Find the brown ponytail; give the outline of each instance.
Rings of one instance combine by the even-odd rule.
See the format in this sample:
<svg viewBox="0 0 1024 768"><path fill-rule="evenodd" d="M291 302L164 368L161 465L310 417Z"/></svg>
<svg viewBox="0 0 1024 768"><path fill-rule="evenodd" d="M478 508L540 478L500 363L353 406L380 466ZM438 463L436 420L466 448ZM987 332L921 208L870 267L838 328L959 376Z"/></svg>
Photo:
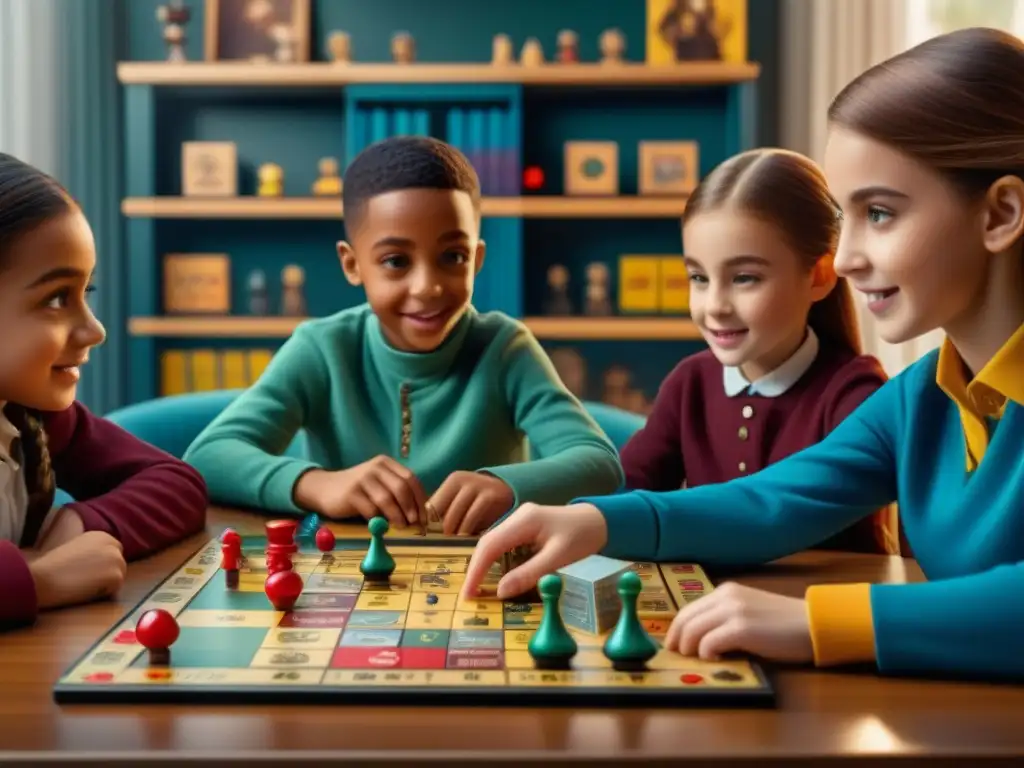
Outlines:
<svg viewBox="0 0 1024 768"><path fill-rule="evenodd" d="M808 270L814 269L822 258L831 258L835 253L840 232L839 207L829 192L823 172L814 162L800 154L783 149L761 148L739 154L725 161L703 180L688 200L683 217L683 224L700 213L726 205L762 218L776 226L797 253ZM852 293L845 279L839 278L831 293L811 306L807 322L824 344L860 354L862 349L860 333Z"/></svg>
<svg viewBox="0 0 1024 768"><path fill-rule="evenodd" d="M28 508L20 546L29 547L35 544L44 521L52 506L55 496L55 480L51 462L47 436L41 419L37 414L17 404L8 404L4 409L4 415L20 433L20 442L25 479L28 496Z"/></svg>

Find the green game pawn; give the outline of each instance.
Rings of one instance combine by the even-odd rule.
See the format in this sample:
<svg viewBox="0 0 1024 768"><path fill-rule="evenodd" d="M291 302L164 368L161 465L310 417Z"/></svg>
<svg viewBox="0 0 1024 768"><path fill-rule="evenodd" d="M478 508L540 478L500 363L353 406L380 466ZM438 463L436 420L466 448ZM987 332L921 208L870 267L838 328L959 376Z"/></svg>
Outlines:
<svg viewBox="0 0 1024 768"><path fill-rule="evenodd" d="M540 623L528 643L528 651L538 669L553 670L565 670L570 668L570 662L577 652L577 644L563 622L559 609L559 601L563 586L561 578L555 574L547 574L541 578L538 584L538 590L544 606L544 610Z"/></svg>
<svg viewBox="0 0 1024 768"><path fill-rule="evenodd" d="M642 671L646 669L646 662L657 654L659 647L642 626L637 616L637 601L642 588L642 581L635 571L628 571L620 577L617 589L621 599L622 606L617 623L605 644L603 650L605 656L612 661L614 670L626 672Z"/></svg>
<svg viewBox="0 0 1024 768"><path fill-rule="evenodd" d="M395 561L385 547L383 536L390 529L387 521L383 516L370 519L368 527L371 537L367 552L360 565L360 571L368 582L375 583L387 583L396 566Z"/></svg>

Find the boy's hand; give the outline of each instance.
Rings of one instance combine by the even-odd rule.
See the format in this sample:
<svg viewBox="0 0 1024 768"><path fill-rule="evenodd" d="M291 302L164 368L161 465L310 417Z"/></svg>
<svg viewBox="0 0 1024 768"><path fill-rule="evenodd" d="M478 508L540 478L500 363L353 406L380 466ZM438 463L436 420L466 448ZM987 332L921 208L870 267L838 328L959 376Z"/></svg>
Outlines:
<svg viewBox="0 0 1024 768"><path fill-rule="evenodd" d="M295 486L295 497L298 504L332 519L341 519L360 515L368 520L379 515L385 516L393 528L404 528L408 525L418 524L426 501L426 495L417 477L409 469L387 456L381 455L347 470L335 471L313 470L304 474Z"/></svg>
<svg viewBox="0 0 1024 768"><path fill-rule="evenodd" d="M471 535L487 528L510 509L515 500L513 491L504 481L492 475L470 471L455 471L447 477L431 498L429 502L443 522L443 530L446 535Z"/></svg>
<svg viewBox="0 0 1024 768"><path fill-rule="evenodd" d="M121 543L107 533L96 531L88 531L36 557L29 562L29 567L35 583L38 607L43 610L97 600L113 596L118 592L123 584L127 568Z"/></svg>

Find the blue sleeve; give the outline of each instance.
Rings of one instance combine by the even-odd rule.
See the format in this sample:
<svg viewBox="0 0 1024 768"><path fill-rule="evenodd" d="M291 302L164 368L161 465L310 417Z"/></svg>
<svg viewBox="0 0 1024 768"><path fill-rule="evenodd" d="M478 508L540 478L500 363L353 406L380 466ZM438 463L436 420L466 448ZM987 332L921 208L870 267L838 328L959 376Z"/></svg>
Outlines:
<svg viewBox="0 0 1024 768"><path fill-rule="evenodd" d="M608 526L608 542L603 554L616 558L661 561L698 561L710 564L745 564L766 562L816 545L897 498L897 432L900 422L901 380L898 376L884 385L822 441L752 475L728 482L669 492L635 491L614 496L578 498L576 502L593 504L603 512Z"/></svg>
<svg viewBox="0 0 1024 768"><path fill-rule="evenodd" d="M1024 562L999 566L981 573L924 583L871 585L871 601L878 669L883 672L908 674L951 673L1002 679L1024 679Z"/></svg>

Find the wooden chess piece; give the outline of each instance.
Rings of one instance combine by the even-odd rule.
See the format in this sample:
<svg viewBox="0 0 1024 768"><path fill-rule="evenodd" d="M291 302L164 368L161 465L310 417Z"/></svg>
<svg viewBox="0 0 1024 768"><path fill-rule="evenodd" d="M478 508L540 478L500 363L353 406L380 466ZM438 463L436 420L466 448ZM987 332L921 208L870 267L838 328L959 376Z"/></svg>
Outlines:
<svg viewBox="0 0 1024 768"><path fill-rule="evenodd" d="M415 41L411 34L407 32L401 32L396 34L392 37L391 44L391 50L393 61L400 64L409 64L414 62L416 57L415 46Z"/></svg>
<svg viewBox="0 0 1024 768"><path fill-rule="evenodd" d="M609 294L609 271L607 265L602 262L593 262L587 266L586 271L587 284L585 290L585 299L584 314L590 316L605 316L613 314Z"/></svg>
<svg viewBox="0 0 1024 768"><path fill-rule="evenodd" d="M544 58L543 49L539 40L535 37L531 37L525 42L520 54L520 63L524 66L541 66L544 62Z"/></svg>
<svg viewBox="0 0 1024 768"><path fill-rule="evenodd" d="M492 44L492 65L497 65L502 66L514 63L513 45L510 36L506 34L498 34L494 36Z"/></svg>
<svg viewBox="0 0 1024 768"><path fill-rule="evenodd" d="M564 386L575 396L581 399L585 397L586 391L586 362L579 352L571 348L559 348L550 352L549 357Z"/></svg>
<svg viewBox="0 0 1024 768"><path fill-rule="evenodd" d="M278 165L274 163L264 163L259 166L257 172L258 184L257 195L263 197L280 197L283 193L283 169Z"/></svg>
<svg viewBox="0 0 1024 768"><path fill-rule="evenodd" d="M547 272L548 294L545 304L545 314L552 316L572 316L573 310L568 291L570 277L568 269L564 265L556 264L549 267Z"/></svg>
<svg viewBox="0 0 1024 768"><path fill-rule="evenodd" d="M312 193L316 196L340 196L342 191L342 179L339 172L339 164L336 158L326 157L319 160L318 165L319 176L315 181L312 187Z"/></svg>
<svg viewBox="0 0 1024 768"><path fill-rule="evenodd" d="M296 61L296 51L297 43L294 29L290 25L282 24L273 24L268 31L269 36L274 42L276 47L274 57L275 61L284 63Z"/></svg>
<svg viewBox="0 0 1024 768"><path fill-rule="evenodd" d="M601 53L601 63L619 64L623 63L626 49L626 43L624 35L620 30L612 28L603 31L599 39L599 46Z"/></svg>
<svg viewBox="0 0 1024 768"><path fill-rule="evenodd" d="M556 60L560 63L579 63L578 34L571 30L563 30L558 33L557 40L557 47Z"/></svg>
<svg viewBox="0 0 1024 768"><path fill-rule="evenodd" d="M281 275L282 287L282 299L281 316L304 317L308 314L303 289L305 279L303 269L296 265L289 265L284 268Z"/></svg>
<svg viewBox="0 0 1024 768"><path fill-rule="evenodd" d="M257 269L250 272L248 280L249 310L250 314L257 316L266 316L270 313L268 290L266 274L261 270Z"/></svg>
<svg viewBox="0 0 1024 768"><path fill-rule="evenodd" d="M157 20L165 25L162 36L168 48L167 62L181 62L187 59L184 48L184 44L186 40L185 26L190 20L190 9L183 4L183 0L171 0L166 4L158 7L156 13Z"/></svg>
<svg viewBox="0 0 1024 768"><path fill-rule="evenodd" d="M349 33L342 31L334 31L327 37L327 47L334 64L344 64L351 63L352 59L352 52L351 37Z"/></svg>

